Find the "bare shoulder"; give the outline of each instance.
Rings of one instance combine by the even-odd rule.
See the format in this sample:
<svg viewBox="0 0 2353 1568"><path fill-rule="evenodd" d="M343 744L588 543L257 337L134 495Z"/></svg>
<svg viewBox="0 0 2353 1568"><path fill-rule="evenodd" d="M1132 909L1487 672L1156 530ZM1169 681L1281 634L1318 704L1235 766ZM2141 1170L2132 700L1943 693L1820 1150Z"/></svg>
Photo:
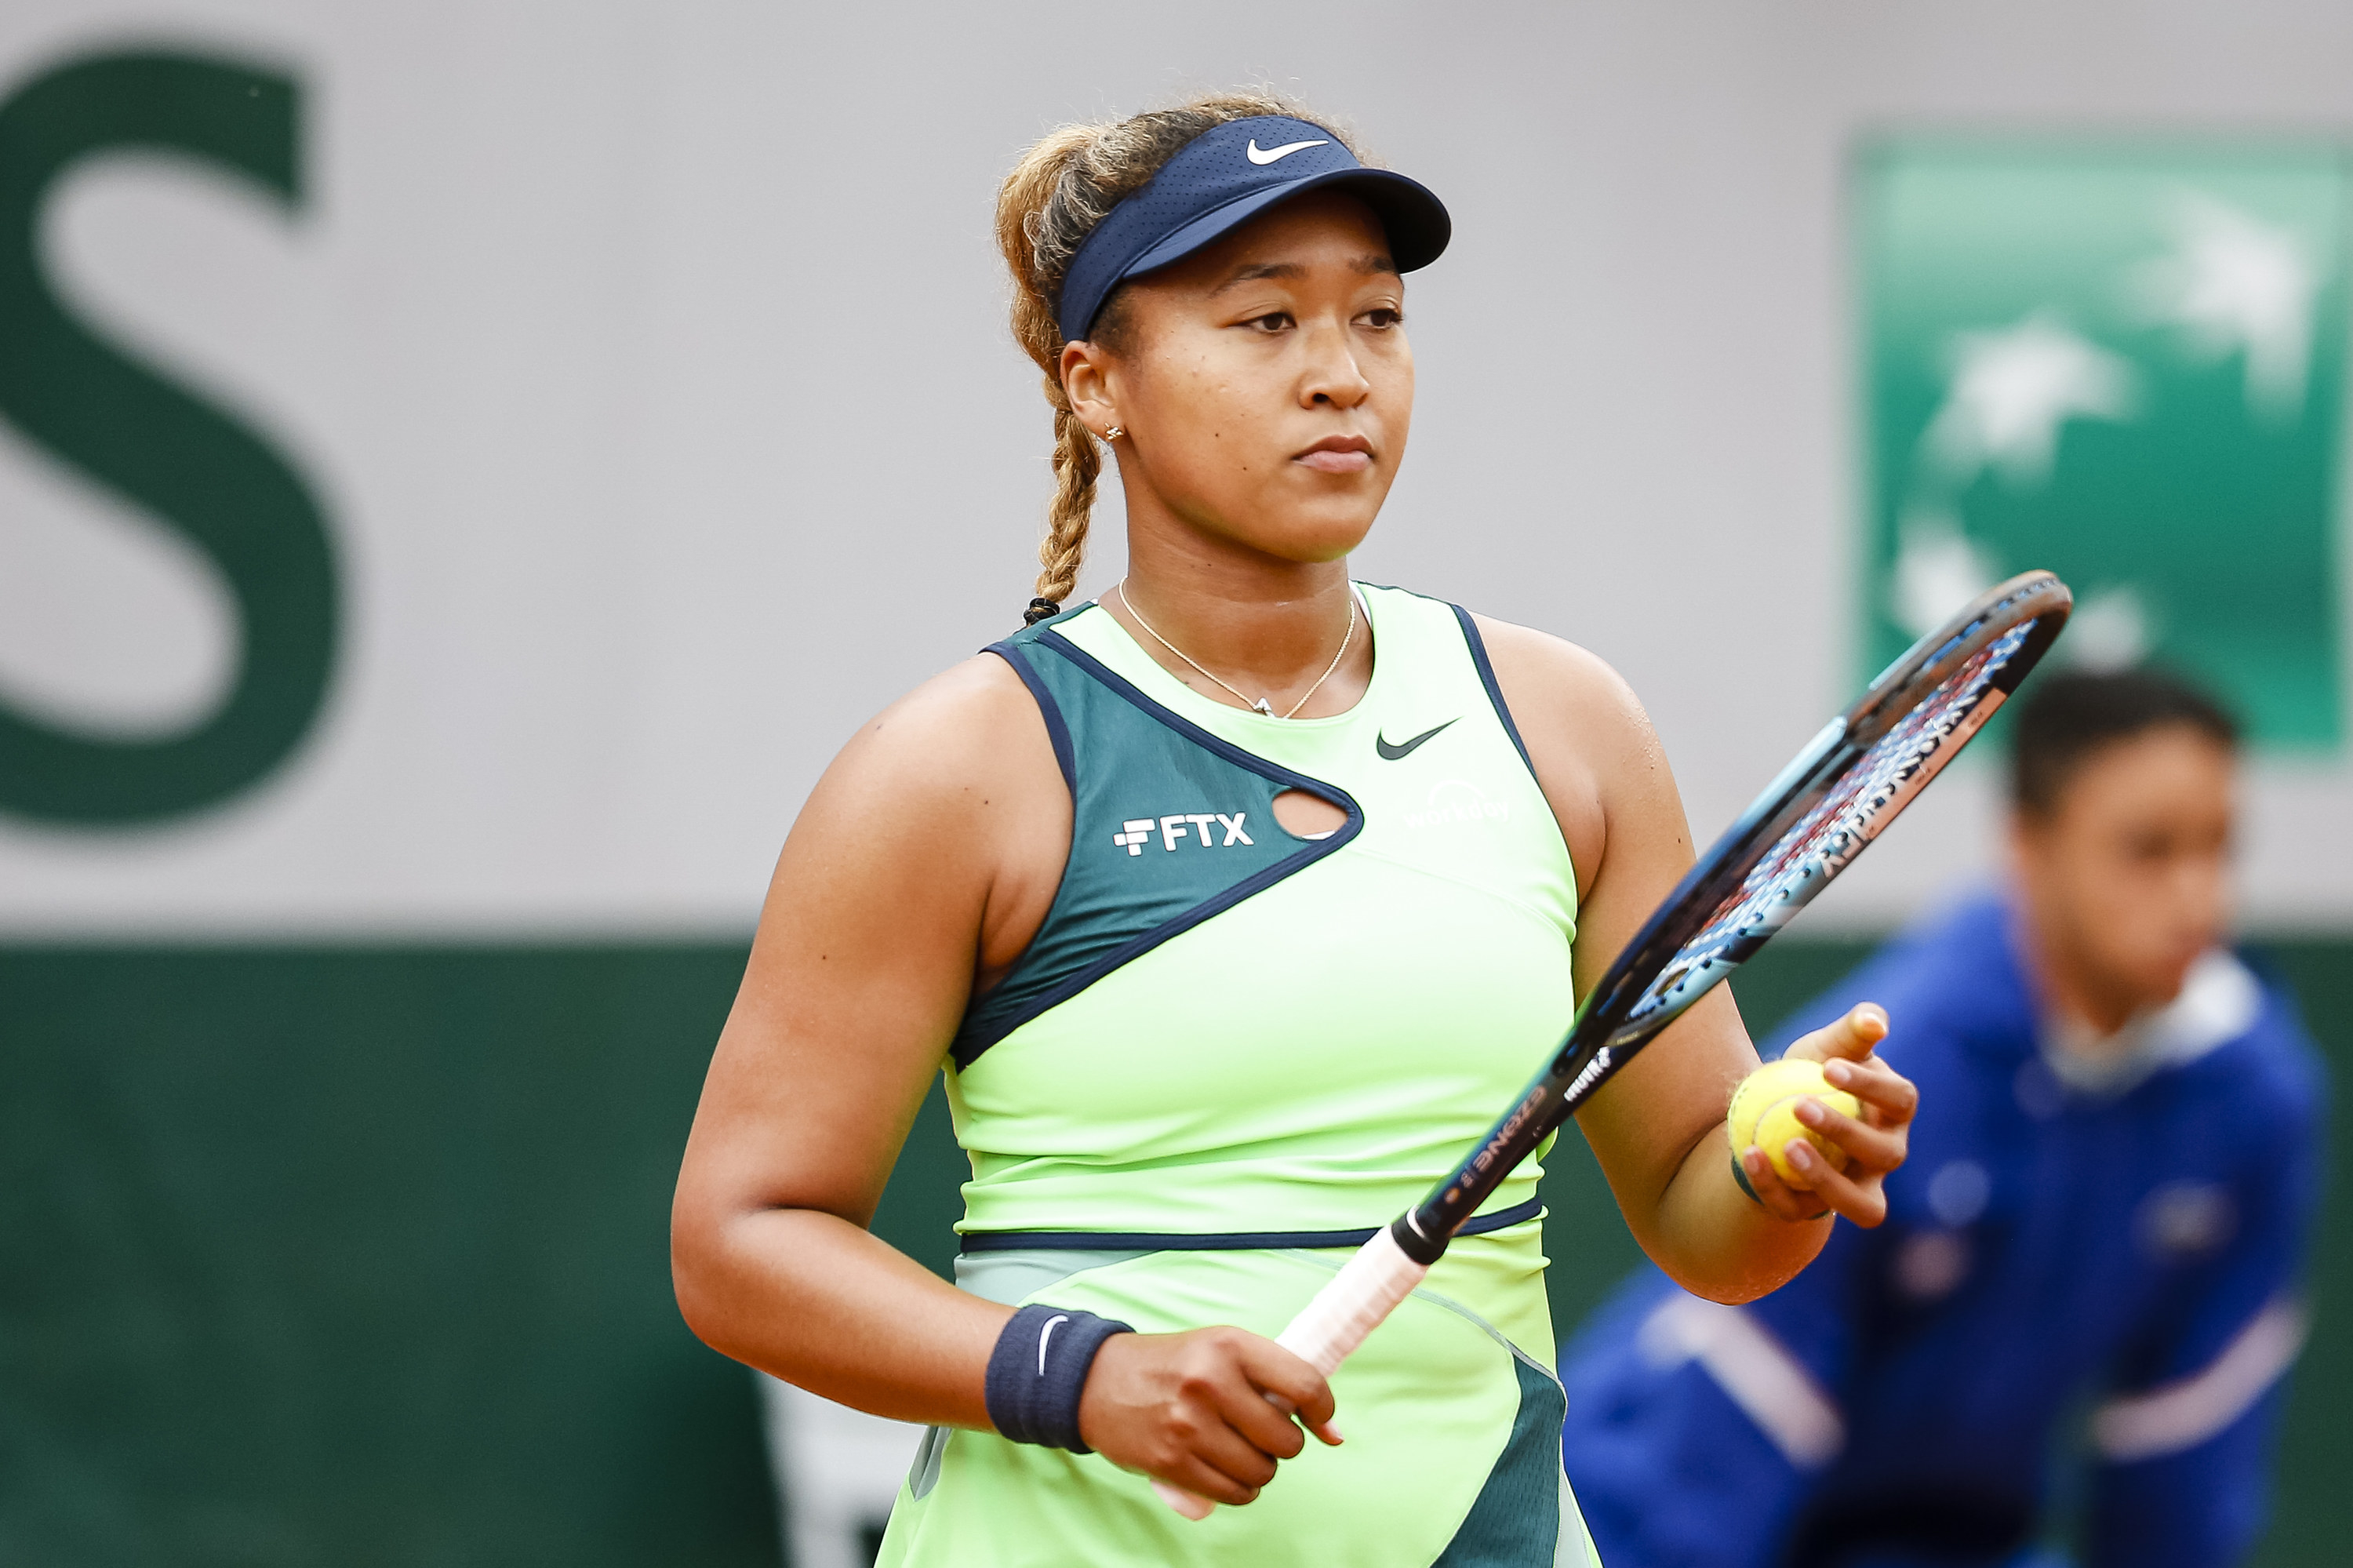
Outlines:
<svg viewBox="0 0 2353 1568"><path fill-rule="evenodd" d="M978 761L1002 747L1007 726L1023 716L1038 717L1036 701L1008 663L992 653L975 655L928 679L895 701L862 726L844 753L865 748L885 758L910 749L944 761Z"/></svg>
<svg viewBox="0 0 2353 1568"><path fill-rule="evenodd" d="M1621 744L1643 749L1656 745L1649 719L1631 689L1610 664L1586 648L1547 632L1474 614L1497 679L1516 722L1532 748L1537 734L1567 729L1588 746Z"/></svg>
<svg viewBox="0 0 2353 1568"><path fill-rule="evenodd" d="M977 971L984 984L1025 951L1051 902L1067 853L1072 809L1042 713L1020 678L1001 659L984 653L926 681L863 726L826 770L788 833L762 922L763 943L783 949L795 938L835 955L835 979L853 971L853 952L873 984L931 997L937 1008L923 1027L951 1032ZM929 976L929 990L910 977Z"/></svg>
<svg viewBox="0 0 2353 1568"><path fill-rule="evenodd" d="M960 662L910 691L861 726L828 768L803 815L849 810L860 814L878 810L898 814L913 808L934 821L943 810L958 818L998 801L1006 793L1060 785L1050 737L1036 701L1013 670L999 657L981 653Z"/></svg>

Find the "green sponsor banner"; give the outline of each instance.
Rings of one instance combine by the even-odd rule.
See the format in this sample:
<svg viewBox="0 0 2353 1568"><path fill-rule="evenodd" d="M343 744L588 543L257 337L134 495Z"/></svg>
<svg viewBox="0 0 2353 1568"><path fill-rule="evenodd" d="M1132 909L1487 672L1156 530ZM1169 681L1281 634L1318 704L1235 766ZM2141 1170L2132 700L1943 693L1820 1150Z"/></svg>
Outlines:
<svg viewBox="0 0 2353 1568"><path fill-rule="evenodd" d="M2113 667L2152 657L2201 675L2236 705L2260 745L2331 750L2340 740L2337 472L2345 376L2347 155L2335 145L2168 141L2085 142L1904 137L1872 144L1862 160L1858 209L1869 469L1865 652L1873 671L1979 588L2030 566L2054 568L2077 589L2079 609L2061 652L2073 661Z"/></svg>
<svg viewBox="0 0 2353 1568"><path fill-rule="evenodd" d="M673 1302L666 1250L669 1199L705 1065L745 958L741 943L556 947L257 948L1 947L0 1256L0 1563L82 1568L776 1567L776 1509L749 1373L695 1341Z"/></svg>

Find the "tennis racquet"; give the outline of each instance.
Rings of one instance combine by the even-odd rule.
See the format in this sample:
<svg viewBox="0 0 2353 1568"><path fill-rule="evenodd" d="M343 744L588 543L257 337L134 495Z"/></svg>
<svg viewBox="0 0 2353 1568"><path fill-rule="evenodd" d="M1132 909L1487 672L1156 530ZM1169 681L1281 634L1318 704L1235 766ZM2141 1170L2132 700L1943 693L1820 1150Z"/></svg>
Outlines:
<svg viewBox="0 0 2353 1568"><path fill-rule="evenodd" d="M1426 1276L1457 1231L1510 1173L1645 1044L1757 950L1863 851L1959 751L2023 680L2059 634L2072 608L2072 593L2053 574L2025 573L1989 590L1891 664L1848 711L1830 722L1696 863L1584 999L1558 1051L1469 1155L1419 1204L1375 1234L1278 1336L1279 1342L1328 1376ZM1174 1487L1154 1483L1162 1498L1189 1518L1205 1518L1215 1505Z"/></svg>

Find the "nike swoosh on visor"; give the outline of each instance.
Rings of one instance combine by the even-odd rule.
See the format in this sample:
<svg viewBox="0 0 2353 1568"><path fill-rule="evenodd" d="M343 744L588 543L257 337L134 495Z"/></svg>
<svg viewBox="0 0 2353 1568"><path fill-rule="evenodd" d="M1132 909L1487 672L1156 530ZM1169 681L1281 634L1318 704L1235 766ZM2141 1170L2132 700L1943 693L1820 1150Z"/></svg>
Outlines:
<svg viewBox="0 0 2353 1568"><path fill-rule="evenodd" d="M1246 156L1255 164L1263 165L1272 164L1296 152L1312 147L1329 144L1325 140L1304 140L1285 144L1268 150L1261 150L1252 137L1246 146Z"/></svg>

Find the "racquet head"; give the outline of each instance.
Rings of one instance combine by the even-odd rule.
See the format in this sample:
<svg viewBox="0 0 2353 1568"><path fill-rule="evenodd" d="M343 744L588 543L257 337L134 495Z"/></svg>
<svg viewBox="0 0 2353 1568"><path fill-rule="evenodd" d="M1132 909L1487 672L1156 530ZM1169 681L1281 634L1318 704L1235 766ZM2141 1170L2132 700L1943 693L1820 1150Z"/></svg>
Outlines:
<svg viewBox="0 0 2353 1568"><path fill-rule="evenodd" d="M1700 859L1588 993L1556 1057L1482 1143L1405 1223L1398 1240L1438 1249L1506 1174L1634 1054L1757 950L1846 868L1961 750L2027 675L2055 640L2072 607L2072 593L2052 573L2022 574L1989 590L1891 664L1847 711L1831 720Z"/></svg>
<svg viewBox="0 0 2353 1568"><path fill-rule="evenodd" d="M1615 1018L1607 1040L1620 1046L1655 1034L1764 944L1862 853L1962 749L2030 672L2062 630L2073 603L2070 590L2050 572L2030 572L1994 588L1899 658L1761 794L1700 861L1601 981L1593 995Z"/></svg>

